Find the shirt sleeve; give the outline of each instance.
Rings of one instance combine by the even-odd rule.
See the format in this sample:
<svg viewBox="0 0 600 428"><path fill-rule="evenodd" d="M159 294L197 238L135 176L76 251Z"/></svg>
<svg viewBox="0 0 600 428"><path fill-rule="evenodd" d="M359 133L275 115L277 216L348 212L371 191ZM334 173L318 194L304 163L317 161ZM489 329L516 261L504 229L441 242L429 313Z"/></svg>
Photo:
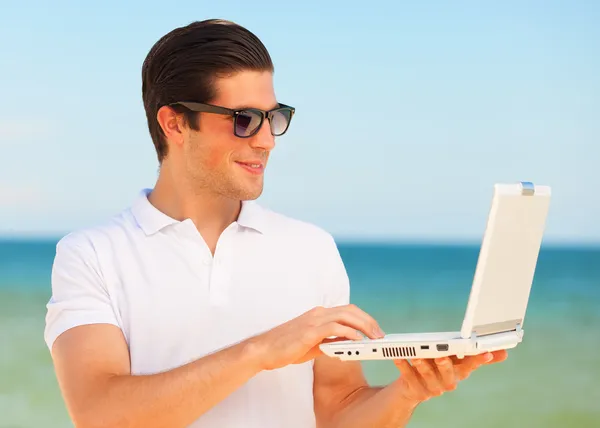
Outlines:
<svg viewBox="0 0 600 428"><path fill-rule="evenodd" d="M93 247L84 237L69 235L57 243L55 259L52 268L51 280L52 294L47 306L46 320L44 336L47 346L51 350L54 342L59 335L75 326L102 323L119 326L108 293L101 274Z"/></svg>
<svg viewBox="0 0 600 428"><path fill-rule="evenodd" d="M350 287L349 278L341 255L333 237L329 236L326 252L327 257L323 258L328 261L324 268L326 273L325 278L326 283L325 286L326 293L324 307L333 307L346 305L350 303Z"/></svg>

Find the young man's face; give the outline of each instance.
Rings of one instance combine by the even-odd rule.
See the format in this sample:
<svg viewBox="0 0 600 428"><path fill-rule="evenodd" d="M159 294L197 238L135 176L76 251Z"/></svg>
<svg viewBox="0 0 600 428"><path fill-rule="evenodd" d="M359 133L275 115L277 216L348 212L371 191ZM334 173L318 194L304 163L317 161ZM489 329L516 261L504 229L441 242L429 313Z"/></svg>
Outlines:
<svg viewBox="0 0 600 428"><path fill-rule="evenodd" d="M199 123L200 131L187 130L182 148L182 164L192 187L200 192L208 191L231 198L241 200L257 199L263 191L264 171L271 151L275 145L275 140L270 131L269 122L266 118L259 131L253 136L246 138L240 138L234 135L234 118L229 116L209 113L200 113ZM210 104L232 109L245 108L256 108L269 111L277 106L273 83L273 76L271 72L244 71L230 77L217 79L215 83L216 97Z"/></svg>

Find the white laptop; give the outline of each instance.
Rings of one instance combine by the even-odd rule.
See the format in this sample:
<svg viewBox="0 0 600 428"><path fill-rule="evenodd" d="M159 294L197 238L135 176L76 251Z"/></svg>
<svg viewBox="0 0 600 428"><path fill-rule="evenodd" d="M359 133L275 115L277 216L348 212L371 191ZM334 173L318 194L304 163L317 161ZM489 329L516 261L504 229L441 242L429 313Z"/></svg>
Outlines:
<svg viewBox="0 0 600 428"><path fill-rule="evenodd" d="M460 331L390 334L381 339L345 340L323 344L319 347L326 355L344 360L368 360L434 358L454 355L460 358L485 352L516 347L523 339L523 324L548 212L551 193L551 187L536 185L530 182L521 182L514 184L498 184L494 186L493 198L481 247L464 319Z"/></svg>

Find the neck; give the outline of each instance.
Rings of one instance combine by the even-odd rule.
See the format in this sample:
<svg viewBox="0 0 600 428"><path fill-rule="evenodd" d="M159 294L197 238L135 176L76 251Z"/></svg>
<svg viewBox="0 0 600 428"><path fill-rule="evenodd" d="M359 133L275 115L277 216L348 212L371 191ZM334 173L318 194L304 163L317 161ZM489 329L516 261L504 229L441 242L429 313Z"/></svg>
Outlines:
<svg viewBox="0 0 600 428"><path fill-rule="evenodd" d="M162 165L159 177L153 190L149 196L149 202L162 212L170 217L180 221L191 219L213 253L219 236L229 225L237 219L241 208L241 201L228 198L210 191L209 189L201 190L196 189L183 179L177 179L170 173L168 167Z"/></svg>

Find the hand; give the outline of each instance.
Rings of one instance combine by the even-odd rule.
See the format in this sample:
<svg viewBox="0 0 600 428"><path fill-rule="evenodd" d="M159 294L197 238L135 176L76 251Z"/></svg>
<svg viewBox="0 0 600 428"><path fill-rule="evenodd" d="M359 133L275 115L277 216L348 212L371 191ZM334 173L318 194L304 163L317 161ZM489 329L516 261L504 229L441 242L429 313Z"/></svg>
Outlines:
<svg viewBox="0 0 600 428"><path fill-rule="evenodd" d="M472 356L467 356L462 359L455 357L446 357L434 359L415 359L410 362L406 360L394 360L395 364L401 373L401 377L396 381L396 385L399 389L402 397L411 403L417 404L436 396L440 396L445 392L455 390L459 382L469 377L472 372L481 366L505 361L508 355L504 350Z"/></svg>
<svg viewBox="0 0 600 428"><path fill-rule="evenodd" d="M261 356L262 370L271 370L294 364L306 362L322 354L319 348L320 343L347 339L352 340L362 340L363 336L358 331L372 339L382 338L384 334L376 321L353 304L331 308L317 307L267 332L255 337L251 341L255 346ZM327 339L331 337L337 337L334 339Z"/></svg>

